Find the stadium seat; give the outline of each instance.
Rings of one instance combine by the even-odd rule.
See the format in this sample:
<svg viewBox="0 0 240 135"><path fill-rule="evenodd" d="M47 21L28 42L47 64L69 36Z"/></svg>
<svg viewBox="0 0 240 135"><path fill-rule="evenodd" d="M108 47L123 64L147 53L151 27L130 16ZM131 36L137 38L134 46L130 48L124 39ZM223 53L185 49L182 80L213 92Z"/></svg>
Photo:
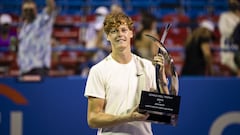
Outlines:
<svg viewBox="0 0 240 135"><path fill-rule="evenodd" d="M77 27L64 27L62 28L54 28L53 33L54 34L52 34L54 38L55 38L59 41L60 41L61 44L65 44L78 43L79 37L79 28Z"/></svg>
<svg viewBox="0 0 240 135"><path fill-rule="evenodd" d="M60 15L56 17L55 24L60 25L75 25L80 24L82 20L81 16L75 15Z"/></svg>

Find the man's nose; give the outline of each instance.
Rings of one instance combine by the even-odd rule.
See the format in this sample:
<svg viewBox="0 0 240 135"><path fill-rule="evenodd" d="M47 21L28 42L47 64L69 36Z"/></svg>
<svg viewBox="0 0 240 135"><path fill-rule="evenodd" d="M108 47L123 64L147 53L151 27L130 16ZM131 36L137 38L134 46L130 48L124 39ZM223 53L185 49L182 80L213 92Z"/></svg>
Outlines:
<svg viewBox="0 0 240 135"><path fill-rule="evenodd" d="M122 35L124 33L123 30L118 30L117 33L118 35Z"/></svg>

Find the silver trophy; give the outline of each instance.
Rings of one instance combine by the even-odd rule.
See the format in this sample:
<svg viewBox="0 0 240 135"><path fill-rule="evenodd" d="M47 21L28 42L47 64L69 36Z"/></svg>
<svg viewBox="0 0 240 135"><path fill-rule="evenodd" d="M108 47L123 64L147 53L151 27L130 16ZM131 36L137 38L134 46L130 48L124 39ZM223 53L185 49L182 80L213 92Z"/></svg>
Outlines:
<svg viewBox="0 0 240 135"><path fill-rule="evenodd" d="M156 64L155 66L156 74L156 84L157 92L154 92L142 91L141 96L139 107L139 112L144 113L149 113L150 115L148 119L146 120L157 123L169 124L175 126L177 123L179 111L180 101L180 96L178 96L179 83L178 82L178 75L176 71L173 59L166 48L165 49L164 42L165 40L169 29L170 29L171 24L167 24L165 28L164 32L160 41L156 38L150 35L145 35L148 37L152 39L158 47L158 54L159 54L163 55L165 60L167 64L169 64L170 75L168 76L169 80L170 83L167 85L169 89L169 94L163 93L161 90L161 85L164 83L161 83L160 74L159 76L160 65Z"/></svg>

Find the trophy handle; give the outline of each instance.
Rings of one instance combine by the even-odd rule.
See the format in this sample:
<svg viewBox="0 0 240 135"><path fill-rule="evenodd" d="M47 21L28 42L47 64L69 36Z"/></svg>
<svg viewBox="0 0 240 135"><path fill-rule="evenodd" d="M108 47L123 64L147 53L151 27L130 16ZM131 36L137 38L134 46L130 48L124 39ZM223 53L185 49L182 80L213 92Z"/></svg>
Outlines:
<svg viewBox="0 0 240 135"><path fill-rule="evenodd" d="M178 78L175 67L173 60L168 51L165 47L164 44L164 42L166 38L168 32L170 28L171 24L167 24L165 28L162 36L160 41L156 38L150 35L146 34L146 36L147 36L153 40L154 42L158 42L157 43L156 45L160 48L158 48L158 54L162 54L167 61L169 62L171 70L171 84L169 93L174 94L172 95L177 95L178 91ZM157 90L160 94L161 93L161 89L159 85L160 85L160 78L159 80L160 75L159 71L161 67L159 67L161 66L157 64L155 65L156 75L156 82Z"/></svg>
<svg viewBox="0 0 240 135"><path fill-rule="evenodd" d="M156 84L158 93L161 93L160 87L159 84L160 84L159 75L160 65L157 64L155 67L156 72L155 76L156 74Z"/></svg>

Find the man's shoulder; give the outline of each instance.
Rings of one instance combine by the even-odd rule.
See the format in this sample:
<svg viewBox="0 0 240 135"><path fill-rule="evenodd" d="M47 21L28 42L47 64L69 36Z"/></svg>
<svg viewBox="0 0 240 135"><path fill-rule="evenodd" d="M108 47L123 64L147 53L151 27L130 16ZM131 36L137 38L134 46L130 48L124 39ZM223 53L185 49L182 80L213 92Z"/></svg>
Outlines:
<svg viewBox="0 0 240 135"><path fill-rule="evenodd" d="M148 64L147 65L151 64L152 66L152 62L151 61L147 59L134 54L134 58L139 61L143 63L144 65Z"/></svg>
<svg viewBox="0 0 240 135"><path fill-rule="evenodd" d="M112 60L110 56L106 56L106 57L92 67L93 68L103 68L107 66Z"/></svg>

